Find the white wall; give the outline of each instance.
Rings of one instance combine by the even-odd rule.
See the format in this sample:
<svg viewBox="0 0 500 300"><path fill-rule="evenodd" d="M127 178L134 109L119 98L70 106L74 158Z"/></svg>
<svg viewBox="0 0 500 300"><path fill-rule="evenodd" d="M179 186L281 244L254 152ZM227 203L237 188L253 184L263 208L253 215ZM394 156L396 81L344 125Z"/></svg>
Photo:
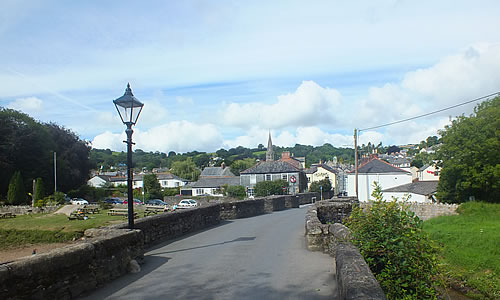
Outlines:
<svg viewBox="0 0 500 300"><path fill-rule="evenodd" d="M197 188L193 187L192 190L192 196L196 196L206 194L214 196L223 196L223 194L218 194L216 193L217 189L215 188ZM201 191L198 191L199 190Z"/></svg>
<svg viewBox="0 0 500 300"><path fill-rule="evenodd" d="M101 178L97 176L94 177L88 180L87 184L90 186L95 187L101 187L105 185L106 181Z"/></svg>
<svg viewBox="0 0 500 300"><path fill-rule="evenodd" d="M358 174L358 197L359 201L367 201L371 198L371 194L374 190L373 185L374 181L378 182L382 189L386 189L405 184L412 183L412 177L410 173L384 173L382 174ZM355 196L355 174L348 174L348 196Z"/></svg>
<svg viewBox="0 0 500 300"><path fill-rule="evenodd" d="M439 180L439 172L438 175L434 175L437 170L434 166L430 166L425 169L426 170L420 171L418 173L418 177L419 181L435 181Z"/></svg>
<svg viewBox="0 0 500 300"><path fill-rule="evenodd" d="M408 199L409 202L424 203L431 203L433 202L424 195L416 194L412 193L394 192L385 192L383 193L385 201L386 200L392 200L392 196L398 198L398 201L402 201L405 196L409 194L411 196L409 200Z"/></svg>

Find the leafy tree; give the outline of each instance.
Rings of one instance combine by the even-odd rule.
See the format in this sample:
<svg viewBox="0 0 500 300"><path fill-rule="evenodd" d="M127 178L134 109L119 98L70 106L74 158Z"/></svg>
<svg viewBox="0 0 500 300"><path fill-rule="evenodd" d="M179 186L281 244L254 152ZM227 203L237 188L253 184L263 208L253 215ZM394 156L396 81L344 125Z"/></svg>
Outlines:
<svg viewBox="0 0 500 300"><path fill-rule="evenodd" d="M45 189L44 185L43 180L42 178L38 178L36 179L35 188L35 192L34 197L35 201L43 199L45 196Z"/></svg>
<svg viewBox="0 0 500 300"><path fill-rule="evenodd" d="M281 195L285 194L289 184L287 181L283 180L279 180L258 182L255 186L255 194L257 197L261 197L271 195ZM283 187L286 187L285 191L283 191Z"/></svg>
<svg viewBox="0 0 500 300"><path fill-rule="evenodd" d="M246 194L246 192L245 187L238 185L236 186L229 186L226 188L225 189L227 196L236 198L241 199L245 198Z"/></svg>
<svg viewBox="0 0 500 300"><path fill-rule="evenodd" d="M192 158L189 158L183 161L177 161L173 163L170 171L174 174L180 177L191 181L195 181L198 180L200 174L200 170L196 168L196 166L191 159Z"/></svg>
<svg viewBox="0 0 500 300"><path fill-rule="evenodd" d="M146 193L145 198L149 199L156 198L162 198L162 193L160 184L156 175L157 174L147 174L149 175L144 175L143 180L144 187Z"/></svg>
<svg viewBox="0 0 500 300"><path fill-rule="evenodd" d="M252 158L244 158L246 159L234 161L231 165L230 168L231 172L236 175L239 176L241 171L243 171L255 165L256 164L256 160Z"/></svg>
<svg viewBox="0 0 500 300"><path fill-rule="evenodd" d="M423 222L409 210L406 204L397 202L397 198L389 202L384 201L380 186L375 183L375 189L371 196L376 199L370 205L370 209L364 210L360 207L354 208L346 223L352 232L353 242L358 248L386 294L388 299L436 299L436 292L433 286L433 276L437 271L437 250L428 236L423 230Z"/></svg>
<svg viewBox="0 0 500 300"><path fill-rule="evenodd" d="M312 192L316 192L320 193L321 189L319 188L322 187L322 191L327 192L325 191L330 191L332 188L330 180L327 178L326 178L319 181L312 182L309 189L311 193Z"/></svg>
<svg viewBox="0 0 500 300"><path fill-rule="evenodd" d="M456 119L440 133L442 137L442 145L438 152L438 157L443 161L437 195L440 200L445 202L460 203L468 200L471 196L478 200L500 203L500 96L490 100L485 101L476 106L473 114L468 117L460 116Z"/></svg>
<svg viewBox="0 0 500 300"><path fill-rule="evenodd" d="M202 169L208 166L210 161L210 156L207 154L205 152L194 157L193 161L198 168Z"/></svg>
<svg viewBox="0 0 500 300"><path fill-rule="evenodd" d="M164 188L163 191L163 196L174 196L179 195L179 188Z"/></svg>
<svg viewBox="0 0 500 300"><path fill-rule="evenodd" d="M18 205L27 203L27 199L23 181L20 171L16 171L12 177L10 181L9 186L7 197L7 202L12 205Z"/></svg>

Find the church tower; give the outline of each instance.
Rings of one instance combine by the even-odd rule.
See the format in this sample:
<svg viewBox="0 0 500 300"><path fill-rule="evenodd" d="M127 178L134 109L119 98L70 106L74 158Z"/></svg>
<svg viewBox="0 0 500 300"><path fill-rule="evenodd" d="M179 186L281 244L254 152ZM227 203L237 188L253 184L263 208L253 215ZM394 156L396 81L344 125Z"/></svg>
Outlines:
<svg viewBox="0 0 500 300"><path fill-rule="evenodd" d="M266 156L266 161L273 161L274 159L274 154L272 142L271 137L270 131L269 133L268 143L267 147Z"/></svg>

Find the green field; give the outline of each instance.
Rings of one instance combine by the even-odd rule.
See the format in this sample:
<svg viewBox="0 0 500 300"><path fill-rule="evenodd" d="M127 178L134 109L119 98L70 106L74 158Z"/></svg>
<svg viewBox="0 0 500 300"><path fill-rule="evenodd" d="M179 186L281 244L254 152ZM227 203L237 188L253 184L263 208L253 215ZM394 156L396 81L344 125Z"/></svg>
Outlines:
<svg viewBox="0 0 500 300"><path fill-rule="evenodd" d="M442 247L441 262L441 276L448 284L456 287L465 286L465 290L472 288L481 294L476 293L472 290L467 293L471 297L479 299L500 299L500 204L494 204L479 202L470 202L460 205L458 216L444 216L428 220L424 224L424 230L430 234L431 238Z"/></svg>
<svg viewBox="0 0 500 300"><path fill-rule="evenodd" d="M20 247L30 244L41 243L51 243L68 241L81 236L86 229L108 225L114 223L127 222L127 219L121 216L108 216L107 210L101 210L100 214L89 214L88 220L68 220L67 215L55 214L42 214L20 215L15 218L0 219L0 249Z"/></svg>

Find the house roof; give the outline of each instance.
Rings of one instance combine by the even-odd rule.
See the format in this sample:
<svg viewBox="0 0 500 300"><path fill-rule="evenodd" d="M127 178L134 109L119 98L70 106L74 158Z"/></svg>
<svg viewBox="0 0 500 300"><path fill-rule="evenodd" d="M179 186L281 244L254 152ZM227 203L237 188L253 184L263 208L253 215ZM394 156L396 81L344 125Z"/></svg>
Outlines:
<svg viewBox="0 0 500 300"><path fill-rule="evenodd" d="M438 181L417 181L415 182L398 186L383 190L382 192L394 192L411 193L423 195L430 195L436 192L438 183Z"/></svg>
<svg viewBox="0 0 500 300"><path fill-rule="evenodd" d="M411 173L409 172L393 166L390 164L377 158L375 158L358 167L358 174L367 174L390 173ZM350 173L354 173L355 171L356 170L349 172Z"/></svg>
<svg viewBox="0 0 500 300"><path fill-rule="evenodd" d="M320 167L332 173L338 174L338 170L335 169L330 166L326 165L328 164L315 164L311 165L311 167L304 170L306 174L312 174L318 171L318 167Z"/></svg>
<svg viewBox="0 0 500 300"><path fill-rule="evenodd" d="M240 174L262 174L281 173L298 172L300 169L294 166L289 163L282 161L261 161L254 166L244 171L240 172Z"/></svg>
<svg viewBox="0 0 500 300"><path fill-rule="evenodd" d="M160 174L156 174L158 180L167 180L172 179L186 182L189 180L183 179L181 178L176 175L175 175L171 173L158 173Z"/></svg>
<svg viewBox="0 0 500 300"><path fill-rule="evenodd" d="M221 168L223 167L208 167L204 168L200 175L200 177L212 177L216 176L221 177L235 177L235 175L229 170L231 169L227 167Z"/></svg>
<svg viewBox="0 0 500 300"><path fill-rule="evenodd" d="M217 188L227 184L227 185L231 186L240 185L240 181L239 177L235 176L233 177L223 177L205 178L201 178L190 187L195 188Z"/></svg>

